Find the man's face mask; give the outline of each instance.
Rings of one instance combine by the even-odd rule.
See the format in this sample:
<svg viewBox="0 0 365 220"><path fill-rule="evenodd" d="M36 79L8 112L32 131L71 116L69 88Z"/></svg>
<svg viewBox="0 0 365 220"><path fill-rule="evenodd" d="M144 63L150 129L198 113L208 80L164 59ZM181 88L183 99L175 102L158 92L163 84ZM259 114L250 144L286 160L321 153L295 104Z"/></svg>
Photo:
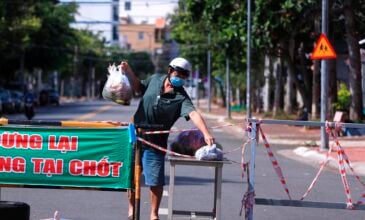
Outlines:
<svg viewBox="0 0 365 220"><path fill-rule="evenodd" d="M181 87L185 84L185 80L177 76L171 76L170 79L171 84L175 87Z"/></svg>

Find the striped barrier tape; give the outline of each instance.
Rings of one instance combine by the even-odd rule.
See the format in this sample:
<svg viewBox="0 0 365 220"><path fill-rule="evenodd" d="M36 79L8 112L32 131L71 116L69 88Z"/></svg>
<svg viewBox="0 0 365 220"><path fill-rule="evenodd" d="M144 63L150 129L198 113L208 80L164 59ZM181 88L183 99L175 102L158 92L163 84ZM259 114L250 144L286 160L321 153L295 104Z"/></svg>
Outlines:
<svg viewBox="0 0 365 220"><path fill-rule="evenodd" d="M261 133L261 136L264 142L264 145L268 154L269 157L276 173L279 178L281 183L284 188L285 191L288 196L288 197L291 201L291 198L287 184L282 171L280 167L278 162L275 157L265 136L261 127L260 124L257 124L257 125L259 129L259 133Z"/></svg>
<svg viewBox="0 0 365 220"><path fill-rule="evenodd" d="M197 128L193 128L191 129L175 129L159 131L146 131L142 133L152 135L156 134L160 134L173 133L189 131L200 130ZM227 125L222 125L210 127L210 129L215 129L224 127L233 126L236 124L225 124Z"/></svg>
<svg viewBox="0 0 365 220"><path fill-rule="evenodd" d="M348 181L346 175L345 167L344 166L343 155L339 149L338 153L339 165L339 170L341 177L342 182L344 186L345 193L347 198L347 208L351 209L353 206L350 189Z"/></svg>
<svg viewBox="0 0 365 220"><path fill-rule="evenodd" d="M339 167L339 171L344 188L347 199L346 203L348 209L352 209L354 208L353 206L349 184L347 179L346 172L344 164L344 158L343 153L344 151L341 146L339 142L337 137L331 129L330 132L329 132L332 138L334 138L337 148L338 159ZM340 128L341 127L339 123L336 123L335 126L335 131L338 131ZM326 127L330 127L328 125L328 122L326 122ZM326 130L330 130L328 129L326 128Z"/></svg>
<svg viewBox="0 0 365 220"><path fill-rule="evenodd" d="M245 173L248 167L249 162L245 162L245 151L247 144L249 144L253 139L254 141L255 137L252 137L251 132L252 130L251 123L247 123L246 130L245 130L247 133L247 141L242 144L241 149L241 162L242 178L244 177L244 173Z"/></svg>
<svg viewBox="0 0 365 220"><path fill-rule="evenodd" d="M170 154L174 156L178 156L186 158L196 158L193 156L187 155L178 153L164 148L159 146L144 139L140 137L137 137L137 140L156 149L165 153L166 153Z"/></svg>
<svg viewBox="0 0 365 220"><path fill-rule="evenodd" d="M341 147L339 147L339 151L341 151L341 155L342 154L345 161L351 171L357 180L364 186L365 186L365 183L362 181L360 176L356 173L351 164L347 155L344 150L342 146L338 145Z"/></svg>
<svg viewBox="0 0 365 220"><path fill-rule="evenodd" d="M347 165L357 180L364 186L365 186L365 182L361 180L361 177L357 174L353 168L347 155L345 151L344 152L344 148L340 145L337 134L342 128L340 123L336 123L335 126L335 133L331 132L329 134L334 138L335 142L339 149L338 150L339 152L340 150L343 156L343 160L344 159Z"/></svg>
<svg viewBox="0 0 365 220"><path fill-rule="evenodd" d="M249 188L249 184L247 184L247 190L243 197L241 201L241 209L239 215L242 216L243 208L245 213L245 220L248 220L249 218L249 211L253 209L255 194L255 192ZM250 181L249 174L249 166L246 166L245 172L247 172L247 183L251 182Z"/></svg>
<svg viewBox="0 0 365 220"><path fill-rule="evenodd" d="M249 184L247 184L247 190L243 197L241 201L241 209L239 214L241 217L244 208L245 220L249 220L249 213L253 208L255 196L255 194L254 190L250 190ZM252 130L251 123L247 123L246 131L248 136L247 141L242 145L241 156L241 160L242 178L244 178L245 171L247 174L247 183L251 182L250 181L249 168L249 162L245 162L244 157L245 159L245 151L247 144L251 142L251 140L255 139L257 137L252 137L251 132Z"/></svg>
<svg viewBox="0 0 365 220"><path fill-rule="evenodd" d="M314 186L316 182L317 182L320 175L324 169L325 167L328 163L329 156L332 151L332 144L326 154L325 160L324 161L321 165L320 168L315 177L312 181L306 192L304 193L300 200L304 200L305 197L310 193Z"/></svg>
<svg viewBox="0 0 365 220"><path fill-rule="evenodd" d="M325 160L324 161L321 165L319 170L306 191L303 195L300 200L304 200L305 197L310 193L314 186L317 182L319 178L320 174L321 174L325 167L328 163L328 159L333 149L333 145L334 144L330 145L329 149L326 154ZM330 134L331 132L331 130L327 122L325 127L326 131L326 133Z"/></svg>

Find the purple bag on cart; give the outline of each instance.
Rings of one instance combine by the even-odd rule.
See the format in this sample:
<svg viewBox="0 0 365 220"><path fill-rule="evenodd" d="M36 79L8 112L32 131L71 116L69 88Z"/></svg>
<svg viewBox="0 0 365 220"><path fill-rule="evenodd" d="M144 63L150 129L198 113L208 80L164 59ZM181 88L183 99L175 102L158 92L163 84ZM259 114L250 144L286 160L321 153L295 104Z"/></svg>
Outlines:
<svg viewBox="0 0 365 220"><path fill-rule="evenodd" d="M204 136L200 130L192 130L188 131L184 131L179 134L173 141L170 146L171 150L178 153L194 156L196 151L203 146L206 145L204 138Z"/></svg>

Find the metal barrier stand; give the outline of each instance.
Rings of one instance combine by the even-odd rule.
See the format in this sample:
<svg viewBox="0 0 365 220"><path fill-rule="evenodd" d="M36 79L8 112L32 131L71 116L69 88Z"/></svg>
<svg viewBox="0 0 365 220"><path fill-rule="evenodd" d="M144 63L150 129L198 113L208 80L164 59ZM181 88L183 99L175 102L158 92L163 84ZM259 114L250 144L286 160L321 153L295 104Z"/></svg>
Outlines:
<svg viewBox="0 0 365 220"><path fill-rule="evenodd" d="M222 176L222 172L223 164L227 164L231 162L225 160L223 161L202 161L194 159L182 158L169 156L168 159L170 163L170 174L169 187L168 210L168 220L173 219L173 214L178 215L201 216L212 217L217 220L221 220L221 196ZM214 188L214 199L213 210L212 212L192 211L173 210L174 187L175 183L175 165L183 165L200 166L215 167Z"/></svg>
<svg viewBox="0 0 365 220"><path fill-rule="evenodd" d="M258 138L259 132L257 128L260 124L267 124L286 125L307 126L322 127L327 126L330 128L334 128L337 123L335 122L328 122L306 121L284 120L263 119L261 120L253 118L250 118L246 121L251 124L251 154L250 165L249 192L255 193L254 183L255 184L254 177L255 179L255 166L256 148L258 144ZM347 204L338 203L320 202L315 202L292 200L279 200L260 198L254 198L254 201L252 201L252 206L248 208L248 213L247 219L252 220L253 217L254 204L263 205L285 206L302 207L319 208L342 209L347 209ZM365 128L365 124L355 123L340 123L342 128ZM365 210L365 205L358 205L354 204L355 208L359 210Z"/></svg>

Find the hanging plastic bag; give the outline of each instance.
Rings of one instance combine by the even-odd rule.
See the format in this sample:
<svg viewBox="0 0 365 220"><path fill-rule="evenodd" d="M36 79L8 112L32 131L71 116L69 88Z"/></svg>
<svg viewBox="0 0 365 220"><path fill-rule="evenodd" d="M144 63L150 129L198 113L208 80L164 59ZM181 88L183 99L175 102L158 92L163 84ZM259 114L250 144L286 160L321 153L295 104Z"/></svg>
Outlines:
<svg viewBox="0 0 365 220"><path fill-rule="evenodd" d="M202 147L195 152L195 157L199 160L209 160L222 161L223 159L223 154L222 150L217 147L215 143L211 146L207 145Z"/></svg>
<svg viewBox="0 0 365 220"><path fill-rule="evenodd" d="M108 78L105 84L102 92L102 96L106 99L108 99L122 105L130 105L130 102L132 98L133 93L132 88L127 76L122 72L121 67L120 65L116 67L113 63L113 65L109 65L108 69L109 75L108 73Z"/></svg>

